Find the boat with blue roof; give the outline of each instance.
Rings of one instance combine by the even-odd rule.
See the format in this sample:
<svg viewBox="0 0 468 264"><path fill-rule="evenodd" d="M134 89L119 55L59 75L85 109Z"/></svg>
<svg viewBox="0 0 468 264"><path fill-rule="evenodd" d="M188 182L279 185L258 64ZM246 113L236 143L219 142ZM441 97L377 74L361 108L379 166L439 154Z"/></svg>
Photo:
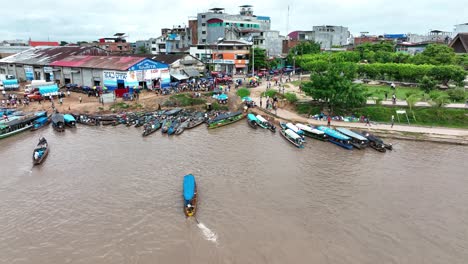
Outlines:
<svg viewBox="0 0 468 264"><path fill-rule="evenodd" d="M354 147L351 143L351 138L338 132L338 131L332 129L324 126L318 126L317 129L324 132L328 137L328 141L332 143L342 147L346 149L350 150Z"/></svg>
<svg viewBox="0 0 468 264"><path fill-rule="evenodd" d="M247 122L251 128L257 129L258 125L258 120L254 114L250 113L247 116Z"/></svg>
<svg viewBox="0 0 468 264"><path fill-rule="evenodd" d="M70 114L64 114L63 117L64 117L65 125L69 126L67 127L72 127L72 128L76 127L76 120L74 116Z"/></svg>
<svg viewBox="0 0 468 264"><path fill-rule="evenodd" d="M363 149L367 147L369 142L367 138L366 138L360 134L354 132L345 128L336 128L337 131L351 138L351 144L355 147L359 149Z"/></svg>
<svg viewBox="0 0 468 264"><path fill-rule="evenodd" d="M319 130L303 124L297 123L296 126L298 128L303 132L305 136L323 141L327 141L328 139L327 135L322 131Z"/></svg>
<svg viewBox="0 0 468 264"><path fill-rule="evenodd" d="M196 214L197 204L197 187L196 183L195 178L192 174L189 174L184 176L183 183L183 188L184 210L184 214L188 217L193 216Z"/></svg>

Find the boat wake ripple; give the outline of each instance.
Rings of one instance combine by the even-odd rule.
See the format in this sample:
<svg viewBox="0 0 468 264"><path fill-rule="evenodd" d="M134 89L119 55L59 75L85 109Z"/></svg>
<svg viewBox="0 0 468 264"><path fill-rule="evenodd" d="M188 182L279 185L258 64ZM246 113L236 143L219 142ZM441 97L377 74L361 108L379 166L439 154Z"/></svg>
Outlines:
<svg viewBox="0 0 468 264"><path fill-rule="evenodd" d="M218 238L217 234L212 231L202 223L198 223L197 226L201 229L204 236L206 240L213 242L217 244L217 238Z"/></svg>

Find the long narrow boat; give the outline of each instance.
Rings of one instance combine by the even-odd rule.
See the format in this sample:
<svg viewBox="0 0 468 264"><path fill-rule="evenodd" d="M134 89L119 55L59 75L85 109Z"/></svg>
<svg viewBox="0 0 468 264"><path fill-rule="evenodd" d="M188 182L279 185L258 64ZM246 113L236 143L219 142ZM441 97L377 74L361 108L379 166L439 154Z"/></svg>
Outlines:
<svg viewBox="0 0 468 264"><path fill-rule="evenodd" d="M247 122L251 128L257 129L258 125L257 123L257 119L254 114L249 113L247 116Z"/></svg>
<svg viewBox="0 0 468 264"><path fill-rule="evenodd" d="M298 128L303 132L305 136L323 141L328 141L328 137L327 136L324 132L319 130L303 124L297 123L296 126Z"/></svg>
<svg viewBox="0 0 468 264"><path fill-rule="evenodd" d="M365 137L369 140L369 146L377 151L385 153L388 148L388 150L392 150L392 145L390 144L385 144L382 139L379 138L373 135L366 131L362 131L361 135Z"/></svg>
<svg viewBox="0 0 468 264"><path fill-rule="evenodd" d="M41 117L33 121L33 128L32 126L31 131L34 131L46 126L51 123L51 116L44 116L46 117Z"/></svg>
<svg viewBox="0 0 468 264"><path fill-rule="evenodd" d="M33 152L33 157L32 155L34 165L38 165L42 163L44 161L48 154L49 150L49 148L47 140L45 138L41 137L38 143Z"/></svg>
<svg viewBox="0 0 468 264"><path fill-rule="evenodd" d="M169 135L173 135L176 131L177 130L181 123L181 121L179 119L175 119L177 120L172 121L171 125L168 129L167 134Z"/></svg>
<svg viewBox="0 0 468 264"><path fill-rule="evenodd" d="M179 125L180 126L176 129L175 134L175 135L179 135L183 133L188 126L190 122L190 120L187 120L185 121Z"/></svg>
<svg viewBox="0 0 468 264"><path fill-rule="evenodd" d="M297 134L302 137L304 136L304 132L298 128L298 127L291 123L280 122L280 124L281 128L285 129L289 129L296 133Z"/></svg>
<svg viewBox="0 0 468 264"><path fill-rule="evenodd" d="M76 127L76 120L73 115L69 114L64 114L63 116L65 123L65 125L73 128Z"/></svg>
<svg viewBox="0 0 468 264"><path fill-rule="evenodd" d="M17 119L0 124L0 139L2 139L19 133L29 129L33 127L33 121L37 119L37 116L33 115Z"/></svg>
<svg viewBox="0 0 468 264"><path fill-rule="evenodd" d="M172 124L172 120L170 119L165 119L163 122L162 128L161 131L163 133L167 133Z"/></svg>
<svg viewBox="0 0 468 264"><path fill-rule="evenodd" d="M197 206L197 186L195 181L195 177L191 174L189 174L184 176L183 183L183 188L184 210L184 214L188 217L193 216L196 214Z"/></svg>
<svg viewBox="0 0 468 264"><path fill-rule="evenodd" d="M149 122L144 125L144 131L142 134L143 137L145 137L155 132L159 129L161 128L161 124L158 119L156 119L154 120Z"/></svg>
<svg viewBox="0 0 468 264"><path fill-rule="evenodd" d="M218 116L213 119L208 121L208 128L211 129L216 128L234 123L242 119L246 116L242 111L237 111L237 112L222 114Z"/></svg>
<svg viewBox="0 0 468 264"><path fill-rule="evenodd" d="M65 131L65 122L63 114L58 113L54 113L51 118L53 127L56 131L61 132Z"/></svg>
<svg viewBox="0 0 468 264"><path fill-rule="evenodd" d="M191 129L196 127L200 125L206 121L204 117L197 117L191 120L190 121L187 127L185 128L187 129Z"/></svg>
<svg viewBox="0 0 468 264"><path fill-rule="evenodd" d="M276 126L275 126L260 115L258 115L256 116L259 126L261 126L263 128L268 129L273 132L276 132Z"/></svg>
<svg viewBox="0 0 468 264"><path fill-rule="evenodd" d="M351 138L340 133L330 128L322 126L318 126L317 129L324 132L328 137L328 141L344 148L350 150L354 147L353 146L350 141L351 141Z"/></svg>
<svg viewBox="0 0 468 264"><path fill-rule="evenodd" d="M164 111L164 115L169 116L176 115L183 110L180 108L174 108L176 109L169 110L165 112Z"/></svg>
<svg viewBox="0 0 468 264"><path fill-rule="evenodd" d="M301 136L300 136L293 131L289 129L281 129L280 132L281 135L287 140L294 145L299 148L303 148L304 147L303 144L304 143Z"/></svg>
<svg viewBox="0 0 468 264"><path fill-rule="evenodd" d="M354 132L345 128L336 128L337 131L351 138L351 144L355 147L359 149L363 149L367 147L369 142L367 138L366 138L360 134Z"/></svg>

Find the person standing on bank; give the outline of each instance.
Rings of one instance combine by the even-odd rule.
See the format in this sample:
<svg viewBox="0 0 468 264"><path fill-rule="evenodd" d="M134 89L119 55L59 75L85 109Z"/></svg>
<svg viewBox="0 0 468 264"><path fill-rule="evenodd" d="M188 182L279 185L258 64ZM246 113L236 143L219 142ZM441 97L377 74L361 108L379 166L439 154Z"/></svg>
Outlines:
<svg viewBox="0 0 468 264"><path fill-rule="evenodd" d="M371 126L370 121L370 117L369 115L366 119L366 123L365 126L369 126L370 127Z"/></svg>
<svg viewBox="0 0 468 264"><path fill-rule="evenodd" d="M391 118L391 128L393 128L394 124L394 115L392 115Z"/></svg>
<svg viewBox="0 0 468 264"><path fill-rule="evenodd" d="M330 127L331 125L331 118L330 114L327 118L327 126Z"/></svg>

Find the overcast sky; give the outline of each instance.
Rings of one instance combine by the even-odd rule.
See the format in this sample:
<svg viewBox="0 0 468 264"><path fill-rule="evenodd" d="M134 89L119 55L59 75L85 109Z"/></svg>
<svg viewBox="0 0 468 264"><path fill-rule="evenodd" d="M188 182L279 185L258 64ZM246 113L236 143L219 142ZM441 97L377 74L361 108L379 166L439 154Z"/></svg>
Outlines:
<svg viewBox="0 0 468 264"><path fill-rule="evenodd" d="M227 13L238 13L240 4L250 4L254 6L254 14L271 17L273 30L280 30L282 34L296 30L311 30L313 25L338 25L347 26L353 35L366 31L374 34L395 33L425 33L433 29L452 31L455 24L468 23L468 5L466 0L339 0L282 0L230 1L220 0L216 1L178 0L171 1L149 0L80 0L76 1L40 0L2 0L2 14L0 18L0 39L24 39L60 41L96 40L101 37L108 37L117 32L127 32L130 41L160 36L160 28L169 28L175 25L187 25L188 18L214 7L224 7ZM288 25L288 7L290 8Z"/></svg>

